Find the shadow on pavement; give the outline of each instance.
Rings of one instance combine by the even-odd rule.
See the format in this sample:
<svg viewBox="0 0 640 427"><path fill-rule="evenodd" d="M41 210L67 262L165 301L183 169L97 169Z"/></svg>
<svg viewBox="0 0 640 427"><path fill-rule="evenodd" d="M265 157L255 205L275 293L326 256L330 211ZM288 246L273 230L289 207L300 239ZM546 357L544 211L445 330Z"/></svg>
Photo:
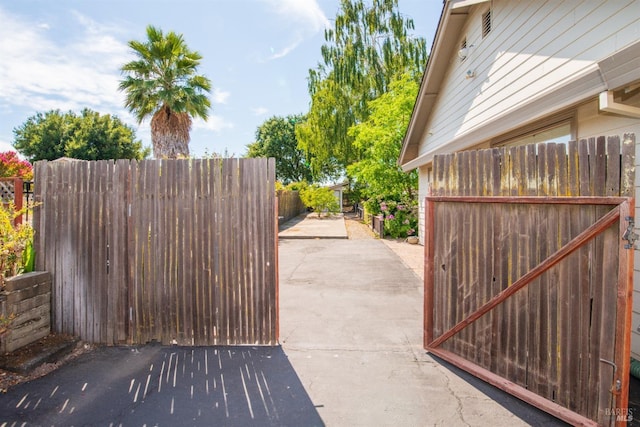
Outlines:
<svg viewBox="0 0 640 427"><path fill-rule="evenodd" d="M238 426L252 425L269 426L324 426L323 422L281 347L169 347L157 345L149 345L137 348L127 347L100 348L79 358L47 376L15 387L0 397L0 425L89 425L208 426L215 425Z"/></svg>
<svg viewBox="0 0 640 427"><path fill-rule="evenodd" d="M443 366L462 379L508 410L523 421L533 426L568 426L570 425L546 412L523 401L474 376L467 372L432 354L429 355Z"/></svg>
<svg viewBox="0 0 640 427"><path fill-rule="evenodd" d="M306 212L304 213L299 215L281 224L279 224L278 231L281 232L289 229L294 227L299 224L307 218L305 217L309 214Z"/></svg>

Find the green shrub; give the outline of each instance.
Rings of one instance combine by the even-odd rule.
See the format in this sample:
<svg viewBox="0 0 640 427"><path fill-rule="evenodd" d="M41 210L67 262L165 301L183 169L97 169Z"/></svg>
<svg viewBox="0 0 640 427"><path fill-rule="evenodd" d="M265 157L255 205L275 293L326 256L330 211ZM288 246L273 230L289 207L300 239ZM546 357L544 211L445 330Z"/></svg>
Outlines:
<svg viewBox="0 0 640 427"><path fill-rule="evenodd" d="M285 188L286 190L293 191L301 191L309 187L308 183L305 181L301 181L297 182L292 182L288 184Z"/></svg>
<svg viewBox="0 0 640 427"><path fill-rule="evenodd" d="M33 240L33 228L28 224L24 224L14 227L13 222L16 217L25 212L21 211L16 212L14 207L11 203L7 206L0 204L0 288L4 287L4 279L21 273L27 271L32 271L34 263Z"/></svg>
<svg viewBox="0 0 640 427"><path fill-rule="evenodd" d="M397 238L402 238L414 235L417 235L418 219L418 210L417 203L412 200L405 200L399 201L392 199L386 199L382 197L378 197L370 199L364 203L368 213L375 215L383 214L384 218L384 225L385 235Z"/></svg>
<svg viewBox="0 0 640 427"><path fill-rule="evenodd" d="M311 186L307 187L300 190L300 197L305 206L312 208L320 216L323 212L330 213L338 213L340 209L338 201L335 196L332 189L325 187L320 187L316 184Z"/></svg>

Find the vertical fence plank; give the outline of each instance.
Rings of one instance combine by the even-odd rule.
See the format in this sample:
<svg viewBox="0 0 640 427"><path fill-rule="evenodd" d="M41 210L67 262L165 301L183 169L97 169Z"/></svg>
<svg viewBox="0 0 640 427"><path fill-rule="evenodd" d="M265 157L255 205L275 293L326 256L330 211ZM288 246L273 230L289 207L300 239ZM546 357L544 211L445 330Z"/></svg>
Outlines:
<svg viewBox="0 0 640 427"><path fill-rule="evenodd" d="M603 278L603 268L595 268L590 271L591 301L592 309L589 338L589 353L590 367L589 390L599 390L601 386L600 382L602 365L599 352L601 341L600 327L603 317L601 302L604 296L604 290L602 286ZM606 165L605 161L606 149L606 141L604 137L589 139L589 159L591 187L594 195L604 195L606 179ZM601 416L598 412L602 403L600 399L600 393L590 393L589 398L589 405L588 410L591 418L597 419ZM603 247L604 241L601 235L594 239L595 244L593 254L594 258L601 260L604 254ZM595 217L601 216L602 208L595 207Z"/></svg>
<svg viewBox="0 0 640 427"><path fill-rule="evenodd" d="M600 360L614 360L617 341L612 325L628 314L627 298L619 296L631 291L617 291L609 284L621 274L623 255L617 255L622 227L616 223L530 284L525 292L517 293L490 312L491 340L487 341L482 331L482 317L444 342L441 347L522 386L535 393L598 422L608 422L605 415L615 404L609 392L613 379L611 367ZM444 201L433 204L433 219L424 218L433 224L433 250L427 249L426 272L433 270L432 284L425 282L425 324L425 343L436 337L467 316L471 308L484 299L482 283L493 282L492 296L496 294L583 231L612 208L605 205L574 205L493 207L482 215L491 218L491 226L476 221L478 210ZM564 145L548 144L520 148L480 150L477 154L459 153L434 157L433 194L438 196L479 194L483 195L598 196L629 196L634 174L632 136L625 135L624 140L599 138ZM490 272L477 263L473 252L480 249L493 255ZM469 235L487 236L487 232L492 237L478 240ZM485 362L481 354L486 348L489 359Z"/></svg>
<svg viewBox="0 0 640 427"><path fill-rule="evenodd" d="M266 179L262 180L264 186L261 192L267 201L264 205L272 207L265 211L266 223L264 229L266 231L265 238L265 255L268 257L265 263L269 273L263 285L268 293L269 297L268 301L270 326L268 333L269 337L266 341L272 344L276 344L278 339L279 324L278 305L278 290L276 286L268 285L275 283L277 286L277 266L275 262L277 258L276 233L275 227L269 226L276 221L274 214L275 194L273 190L275 188L276 166L276 162L274 158L269 158L266 165Z"/></svg>
<svg viewBox="0 0 640 427"><path fill-rule="evenodd" d="M53 271L54 327L57 331L77 334L87 341L115 344L123 342L142 343L157 339L165 343L196 344L275 344L277 340L277 286L275 217L275 161L257 159L211 159L205 160L112 161L52 163L37 164L36 199L44 202L33 221L38 227L36 246L43 255L39 260L39 267Z"/></svg>

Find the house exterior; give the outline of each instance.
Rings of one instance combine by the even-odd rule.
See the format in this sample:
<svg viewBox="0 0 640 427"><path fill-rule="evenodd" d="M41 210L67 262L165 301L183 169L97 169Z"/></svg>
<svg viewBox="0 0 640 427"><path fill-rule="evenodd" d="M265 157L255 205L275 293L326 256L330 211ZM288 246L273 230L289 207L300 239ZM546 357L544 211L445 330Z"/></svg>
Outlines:
<svg viewBox="0 0 640 427"><path fill-rule="evenodd" d="M497 0L445 0L443 9L419 93L403 144L399 162L405 171L419 169L420 235L424 235L423 202L428 190L432 172L432 161L435 155L463 150L551 141L560 142L604 135L620 135L633 132L640 142L640 0L597 0L575 1L534 0L528 1ZM632 357L640 359L640 275L635 274ZM640 257L636 255L636 271L640 274ZM637 144L635 164L640 158L640 148ZM636 188L640 188L640 180L636 174Z"/></svg>
<svg viewBox="0 0 640 427"><path fill-rule="evenodd" d="M340 183L329 186L329 188L332 190L335 197L338 203L339 209L341 213L343 209L343 194L345 190L348 186L348 184L344 183Z"/></svg>

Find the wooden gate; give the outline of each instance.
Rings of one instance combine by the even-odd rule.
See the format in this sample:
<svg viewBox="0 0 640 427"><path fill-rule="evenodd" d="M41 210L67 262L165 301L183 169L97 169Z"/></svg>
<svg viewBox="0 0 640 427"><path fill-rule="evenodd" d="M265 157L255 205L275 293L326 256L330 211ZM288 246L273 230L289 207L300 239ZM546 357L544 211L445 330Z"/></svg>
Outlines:
<svg viewBox="0 0 640 427"><path fill-rule="evenodd" d="M575 425L606 425L627 420L633 254L633 156L635 144L633 135L626 135L621 143L617 137L559 144L546 144L465 152L435 157L432 195L426 198L425 269L425 349L518 397Z"/></svg>
<svg viewBox="0 0 640 427"><path fill-rule="evenodd" d="M154 340L185 345L246 344L276 345L278 330L277 294L277 225L275 209L275 163L273 159L207 159L203 160L181 160L37 162L35 166L35 201L42 203L34 215L36 268L51 272L53 280L53 327L55 331L76 335L87 341L111 345L120 343L141 344Z"/></svg>

